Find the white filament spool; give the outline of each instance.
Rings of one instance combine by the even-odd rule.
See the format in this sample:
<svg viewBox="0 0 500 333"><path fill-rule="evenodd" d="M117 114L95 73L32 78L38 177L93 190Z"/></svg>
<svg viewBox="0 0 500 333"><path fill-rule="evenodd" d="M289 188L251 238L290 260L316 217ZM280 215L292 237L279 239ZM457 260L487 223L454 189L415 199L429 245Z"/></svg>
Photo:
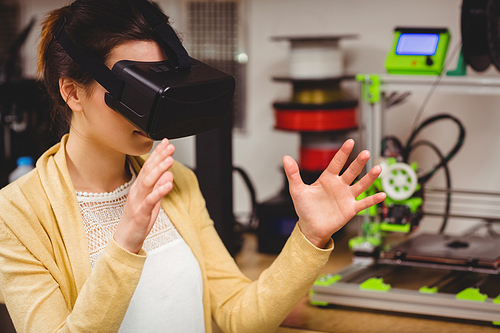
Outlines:
<svg viewBox="0 0 500 333"><path fill-rule="evenodd" d="M319 79L344 76L344 66L343 53L339 46L339 38L332 39L310 39L292 40L289 67L289 73L292 78L301 79Z"/></svg>

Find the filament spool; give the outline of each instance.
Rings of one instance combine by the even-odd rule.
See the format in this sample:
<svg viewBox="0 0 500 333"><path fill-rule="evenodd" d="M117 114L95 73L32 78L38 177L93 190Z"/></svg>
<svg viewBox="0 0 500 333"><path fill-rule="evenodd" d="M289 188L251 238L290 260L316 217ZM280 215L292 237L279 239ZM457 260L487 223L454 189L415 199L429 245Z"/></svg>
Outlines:
<svg viewBox="0 0 500 333"><path fill-rule="evenodd" d="M341 147L344 140L345 140L345 136L337 132L324 132L322 133L302 133L301 138L301 143L299 159L299 163L301 170L305 171L320 172L327 168L335 154L336 154Z"/></svg>
<svg viewBox="0 0 500 333"><path fill-rule="evenodd" d="M343 53L339 46L340 39L358 37L354 35L333 35L335 36L273 37L276 41L286 40L291 42L291 48L289 59L289 73L285 76L274 77L273 81L290 82L293 86L293 94L291 100L287 102L277 102L273 104L275 116L275 128L280 130L300 132L301 142L299 162L304 182L308 184L313 183L329 164L342 145L346 133L358 128L357 111L358 101L349 97L343 91L341 85L342 81L355 79L353 75L345 75Z"/></svg>
<svg viewBox="0 0 500 333"><path fill-rule="evenodd" d="M357 128L357 114L356 109L358 102L354 100L352 101L345 101L333 103L319 104L307 104L284 102L277 102L273 104L275 112L275 116L276 122L275 126L277 129L304 132L322 132L346 130L351 130Z"/></svg>
<svg viewBox="0 0 500 333"><path fill-rule="evenodd" d="M297 103L310 104L322 104L332 102L340 101L345 98L343 93L340 87L340 81L330 83L326 81L313 82L295 81L293 83L293 92L292 101Z"/></svg>
<svg viewBox="0 0 500 333"><path fill-rule="evenodd" d="M303 37L297 36L292 36L274 37L273 40L289 40L291 44L289 59L289 74L292 78L299 79L321 79L344 76L344 64L343 53L339 46L339 43L341 39L358 37L355 35L332 35L330 36L307 36Z"/></svg>
<svg viewBox="0 0 500 333"><path fill-rule="evenodd" d="M343 54L339 47L339 43L336 38L331 40L308 40L292 41L291 48L289 66L289 72L292 77L297 78L319 78L340 76L344 74L343 63Z"/></svg>

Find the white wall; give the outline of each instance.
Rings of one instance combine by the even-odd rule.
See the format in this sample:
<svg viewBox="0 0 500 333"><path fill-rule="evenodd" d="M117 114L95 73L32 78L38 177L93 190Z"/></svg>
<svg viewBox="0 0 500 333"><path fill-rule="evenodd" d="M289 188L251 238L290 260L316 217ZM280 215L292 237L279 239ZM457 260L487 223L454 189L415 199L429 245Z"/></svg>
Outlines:
<svg viewBox="0 0 500 333"><path fill-rule="evenodd" d="M384 64L385 58L392 44L394 26L444 26L450 29L452 37L450 47L450 53L460 41L461 0L420 1L402 0L273 0L275 1L255 0L249 2L249 44L248 101L248 134L235 136L235 164L244 166L256 182L259 199L269 198L282 186L281 172L279 168L281 156L285 154L298 155L298 134L281 132L273 130L272 102L288 92L283 83L274 83L271 79L274 73L282 71L286 68L289 46L286 42L275 42L270 40L270 36L285 35L312 35L354 33L360 36L357 40L344 40L341 44L346 53L347 73L385 73ZM432 97L421 119L425 119L435 113L448 112L461 119L467 130L466 142L457 156L450 164L452 176L452 185L456 188L498 190L500 183L500 176L496 171L500 164L496 151L500 151L500 141L496 130L500 121L500 114L497 110L500 101L500 97L447 94L436 92ZM415 93L406 104L389 110L386 115L385 132L397 136L406 142L415 117L426 92ZM446 153L454 144L458 133L452 123L441 122L422 132L422 137L434 142ZM423 149L416 152L414 157L425 171L433 166L437 160L431 151ZM436 186L445 187L444 177L441 170L431 182ZM483 75L500 75L496 70L491 69Z"/></svg>
<svg viewBox="0 0 500 333"><path fill-rule="evenodd" d="M288 153L297 159L300 134L281 132L273 129L272 101L288 96L291 88L285 83L276 83L271 80L273 75L286 71L289 48L287 42L271 42L271 36L294 35L317 35L351 33L359 34L359 39L340 42L346 54L346 64L348 73L385 73L384 64L385 57L392 43L394 26L443 26L449 28L452 36L450 50L454 49L460 38L460 0L348 0L245 0L246 4L246 17L248 24L248 62L247 128L244 133L234 133L234 164L247 170L255 184L258 200L262 201L274 195L283 185L281 166L281 157ZM500 186L500 174L496 171L500 163L496 153L500 150L500 142L497 132L500 116L496 109L500 101L499 97L476 96L438 93L433 96L423 115L422 120L436 112L451 113L460 118L467 128L466 142L459 154L451 163L453 186L459 188L497 190ZM398 136L401 140L406 141L412 124L425 92L417 93L405 104L387 111L385 125L386 133ZM436 143L445 153L454 144L457 133L452 125L443 122L423 132L425 138ZM66 2L59 0L23 0L25 22L34 14L39 15ZM176 157L190 166L194 164L193 139L178 140ZM174 27L181 28L182 18L179 9L179 0L170 1L162 0L161 4L174 21ZM248 210L248 198L240 180L235 181L235 202L237 211ZM35 39L33 33L25 47L27 73L34 73ZM423 150L415 155L422 168L430 168L436 161L434 155L428 151ZM433 181L436 186L445 186L441 171ZM499 76L498 72L493 69L482 75Z"/></svg>

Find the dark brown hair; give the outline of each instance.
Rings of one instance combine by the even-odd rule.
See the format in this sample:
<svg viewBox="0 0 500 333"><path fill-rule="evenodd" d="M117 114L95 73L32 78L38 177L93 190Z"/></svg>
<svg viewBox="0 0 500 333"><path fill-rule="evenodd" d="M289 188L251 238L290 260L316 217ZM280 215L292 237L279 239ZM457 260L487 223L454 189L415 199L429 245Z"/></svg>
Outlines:
<svg viewBox="0 0 500 333"><path fill-rule="evenodd" d="M45 19L42 25L41 38L38 48L38 72L53 103L51 116L59 131L59 135L66 133L69 129L71 118L71 111L62 98L59 89L59 78L70 78L85 89L89 89L94 80L71 59L53 37L56 29L63 18L66 18L65 29L68 35L76 44L84 47L91 51L101 60L105 62L113 48L128 41L139 40L156 40L155 32L148 24L142 15L129 0L77 0L72 4L50 12ZM168 17L160 10L158 6L154 5L156 12L168 22Z"/></svg>

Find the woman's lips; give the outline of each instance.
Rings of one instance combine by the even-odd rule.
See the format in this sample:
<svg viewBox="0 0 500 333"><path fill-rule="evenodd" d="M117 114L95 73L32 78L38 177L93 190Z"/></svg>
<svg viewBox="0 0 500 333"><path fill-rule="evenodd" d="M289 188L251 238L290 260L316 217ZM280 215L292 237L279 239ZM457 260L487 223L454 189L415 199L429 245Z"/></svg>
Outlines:
<svg viewBox="0 0 500 333"><path fill-rule="evenodd" d="M136 131L138 130L134 131L134 133L137 133L139 135L147 138L147 136L145 134L140 131Z"/></svg>

